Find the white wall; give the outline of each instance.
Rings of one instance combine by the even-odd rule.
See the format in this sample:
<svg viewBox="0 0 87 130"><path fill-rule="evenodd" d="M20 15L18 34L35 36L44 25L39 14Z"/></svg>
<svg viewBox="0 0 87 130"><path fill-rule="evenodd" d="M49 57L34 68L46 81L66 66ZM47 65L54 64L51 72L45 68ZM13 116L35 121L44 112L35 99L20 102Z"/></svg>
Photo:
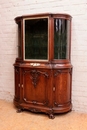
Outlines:
<svg viewBox="0 0 87 130"><path fill-rule="evenodd" d="M72 90L72 94L73 110L87 113L87 4L86 0L72 0L74 1L66 0L6 0L0 0L0 99L3 99L7 100L12 101L14 96L14 71L13 64L17 55L17 26L14 20L14 18L20 15L32 14L49 12L62 13L66 13L70 14L73 18L72 19L72 47L71 52L72 50L71 56L71 60L73 67L73 75Z"/></svg>

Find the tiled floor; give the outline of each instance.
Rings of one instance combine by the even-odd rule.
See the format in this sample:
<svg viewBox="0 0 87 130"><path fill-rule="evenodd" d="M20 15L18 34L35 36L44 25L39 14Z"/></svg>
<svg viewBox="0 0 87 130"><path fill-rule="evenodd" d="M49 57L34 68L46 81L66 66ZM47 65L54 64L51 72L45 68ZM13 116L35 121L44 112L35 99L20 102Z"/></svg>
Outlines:
<svg viewBox="0 0 87 130"><path fill-rule="evenodd" d="M49 119L47 115L43 114L37 114L29 112L16 113L16 109L13 104L14 103L7 102L3 100L0 100L0 130L87 130L87 114L83 114L74 112L73 111L66 114L58 115L55 116L55 119Z"/></svg>

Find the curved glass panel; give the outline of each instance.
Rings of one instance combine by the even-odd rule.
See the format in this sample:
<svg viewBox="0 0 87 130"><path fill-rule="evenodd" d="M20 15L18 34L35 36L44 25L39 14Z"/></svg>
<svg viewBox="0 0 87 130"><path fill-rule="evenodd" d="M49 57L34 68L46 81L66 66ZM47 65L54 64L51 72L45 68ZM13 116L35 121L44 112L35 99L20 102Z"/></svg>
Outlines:
<svg viewBox="0 0 87 130"><path fill-rule="evenodd" d="M36 19L26 19L25 22L25 59L32 60L47 60L48 58L48 18L40 18Z"/></svg>
<svg viewBox="0 0 87 130"><path fill-rule="evenodd" d="M69 45L70 39L69 41L70 37L70 21L69 20L56 18L55 20L54 18L54 59L69 59Z"/></svg>
<svg viewBox="0 0 87 130"><path fill-rule="evenodd" d="M21 46L21 22L19 22L18 27L18 58L21 58L22 57Z"/></svg>

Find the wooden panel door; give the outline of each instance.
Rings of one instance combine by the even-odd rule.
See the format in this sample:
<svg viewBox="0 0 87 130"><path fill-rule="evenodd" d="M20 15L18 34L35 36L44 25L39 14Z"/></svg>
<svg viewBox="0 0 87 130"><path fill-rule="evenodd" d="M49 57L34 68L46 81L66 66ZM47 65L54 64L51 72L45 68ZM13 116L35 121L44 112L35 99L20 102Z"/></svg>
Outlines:
<svg viewBox="0 0 87 130"><path fill-rule="evenodd" d="M15 67L15 100L20 100L20 71L19 67Z"/></svg>
<svg viewBox="0 0 87 130"><path fill-rule="evenodd" d="M54 90L53 88L54 92L54 102L53 100L54 103L55 108L57 106L58 108L58 106L62 107L68 104L69 102L70 104L71 96L71 69L63 69L59 70L54 70L53 77L54 75L54 81L53 86L54 84Z"/></svg>
<svg viewBox="0 0 87 130"><path fill-rule="evenodd" d="M23 77L23 83L22 87L23 85L22 90L23 88L22 95L22 100L27 103L29 104L38 105L48 105L48 90L50 86L50 80L49 71L41 69L36 69L32 68L34 69L25 69L22 71Z"/></svg>

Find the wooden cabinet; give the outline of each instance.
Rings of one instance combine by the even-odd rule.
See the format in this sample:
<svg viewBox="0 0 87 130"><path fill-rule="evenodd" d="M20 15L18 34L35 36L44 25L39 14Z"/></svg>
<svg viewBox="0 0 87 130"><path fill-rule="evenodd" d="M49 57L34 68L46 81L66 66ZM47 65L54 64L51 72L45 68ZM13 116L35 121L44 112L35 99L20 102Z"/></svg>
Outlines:
<svg viewBox="0 0 87 130"><path fill-rule="evenodd" d="M62 113L70 111L72 108L71 98L72 76L72 66L70 61L71 39L71 16L67 14L38 14L36 15L28 15L16 17L15 20L18 25L18 57L17 57L14 65L15 75L15 90L14 103L17 108L18 106L18 111L25 110L29 110L35 112L43 112L48 114L50 118L54 119L54 114L57 113Z"/></svg>
<svg viewBox="0 0 87 130"><path fill-rule="evenodd" d="M26 70L26 69L22 71L23 75L23 83L22 83L23 85L22 92L23 90L22 94L22 98L24 101L25 102L31 104L35 104L40 105L42 106L47 104L48 102L48 94L47 94L49 90L48 88L50 87L50 83L49 72L46 70L34 69L30 69Z"/></svg>
<svg viewBox="0 0 87 130"><path fill-rule="evenodd" d="M70 104L71 102L71 77L72 69L64 69L60 70L54 70L54 75L53 73L54 77L53 80L54 78L54 91L55 89L54 94L54 107L58 107L61 108L66 106Z"/></svg>

